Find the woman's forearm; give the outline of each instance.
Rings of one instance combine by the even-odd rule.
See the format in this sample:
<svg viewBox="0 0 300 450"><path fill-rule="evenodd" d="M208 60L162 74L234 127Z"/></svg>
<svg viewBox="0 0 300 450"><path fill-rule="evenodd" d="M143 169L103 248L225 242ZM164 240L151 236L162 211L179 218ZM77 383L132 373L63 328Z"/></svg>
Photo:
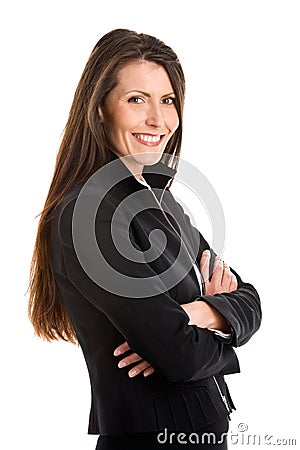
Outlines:
<svg viewBox="0 0 300 450"><path fill-rule="evenodd" d="M202 300L183 304L181 306L189 316L190 320L189 325L195 325L201 328L208 328L221 330L222 332L226 333L230 332L230 326L226 320L215 308L204 301L200 301Z"/></svg>

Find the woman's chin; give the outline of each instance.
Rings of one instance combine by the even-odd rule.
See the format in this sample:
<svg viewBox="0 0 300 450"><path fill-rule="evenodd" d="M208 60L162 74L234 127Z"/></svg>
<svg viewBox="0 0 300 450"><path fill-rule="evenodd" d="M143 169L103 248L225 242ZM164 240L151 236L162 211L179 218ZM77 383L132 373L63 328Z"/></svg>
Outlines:
<svg viewBox="0 0 300 450"><path fill-rule="evenodd" d="M134 159L138 164L147 165L153 165L160 161L163 151L156 151L150 150L150 151L139 153L135 153L134 155Z"/></svg>

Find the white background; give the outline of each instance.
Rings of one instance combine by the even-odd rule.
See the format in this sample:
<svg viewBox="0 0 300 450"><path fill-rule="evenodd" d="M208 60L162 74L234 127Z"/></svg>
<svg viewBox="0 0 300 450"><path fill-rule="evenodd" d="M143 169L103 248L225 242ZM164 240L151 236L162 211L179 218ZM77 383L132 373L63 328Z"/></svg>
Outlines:
<svg viewBox="0 0 300 450"><path fill-rule="evenodd" d="M56 154L76 86L92 48L102 35L114 28L128 28L155 35L171 46L181 59L187 81L183 157L207 176L217 192L225 212L227 238L224 259L237 270L244 280L252 282L260 292L263 308L263 325L248 344L237 350L242 373L226 377L238 410L232 415L231 430L238 434L238 423L247 423L249 434L272 435L277 438L297 438L296 418L299 414L299 374L296 367L299 351L298 339L299 309L299 255L298 170L300 102L300 67L299 63L300 21L299 2L295 1L167 1L62 1L42 2L28 0L7 2L0 13L1 19L1 208L2 295L1 308L1 448L8 450L23 448L34 450L94 450L98 436L87 436L87 426L90 403L90 387L85 363L80 350L71 344L43 342L33 337L33 331L26 315L29 268L37 225L36 215L41 212L53 173ZM198 204L187 204L196 219ZM270 448L261 444L252 448ZM241 443L229 448L243 448Z"/></svg>

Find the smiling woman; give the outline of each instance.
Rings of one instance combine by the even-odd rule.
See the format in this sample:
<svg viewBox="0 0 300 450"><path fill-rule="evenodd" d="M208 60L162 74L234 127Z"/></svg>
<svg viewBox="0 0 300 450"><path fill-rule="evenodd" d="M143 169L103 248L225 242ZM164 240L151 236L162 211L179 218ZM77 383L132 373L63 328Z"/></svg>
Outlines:
<svg viewBox="0 0 300 450"><path fill-rule="evenodd" d="M175 104L175 95L167 72L161 65L144 60L131 62L121 69L118 75L118 85L109 92L102 108L98 108L100 120L103 124L108 141L114 152L119 156L133 156L122 161L140 179L144 164L151 165L158 162L164 149L179 125L179 119Z"/></svg>
<svg viewBox="0 0 300 450"><path fill-rule="evenodd" d="M161 448L181 449L184 442L185 449L208 448L225 449L229 415L234 407L223 375L239 372L239 363L233 347L245 344L259 328L261 319L260 301L256 290L217 256L169 190L176 173L181 149L183 108L185 87L184 75L179 61L173 50L155 37L118 28L103 36L93 49L78 85L58 155L51 185L40 219L31 268L29 316L37 335L47 340L62 339L79 344L83 352L90 376L92 398L88 433L99 435L97 450L141 450ZM213 435L209 444L205 439L209 432Z"/></svg>

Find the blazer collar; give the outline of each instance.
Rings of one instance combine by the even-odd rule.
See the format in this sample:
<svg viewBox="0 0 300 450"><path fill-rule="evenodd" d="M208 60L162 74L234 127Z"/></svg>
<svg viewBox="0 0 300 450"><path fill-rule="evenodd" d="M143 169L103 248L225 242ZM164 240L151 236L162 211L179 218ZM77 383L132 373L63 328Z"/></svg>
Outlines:
<svg viewBox="0 0 300 450"><path fill-rule="evenodd" d="M170 180L176 175L177 169L171 168L166 164L160 161L155 164L143 167L142 175L148 184L153 188L157 188L164 189L167 185ZM108 149L109 162L119 160L118 169L118 174L120 169L121 180L117 185L124 187L130 187L134 189L147 189L147 186L140 183L128 168L118 156L112 150Z"/></svg>

